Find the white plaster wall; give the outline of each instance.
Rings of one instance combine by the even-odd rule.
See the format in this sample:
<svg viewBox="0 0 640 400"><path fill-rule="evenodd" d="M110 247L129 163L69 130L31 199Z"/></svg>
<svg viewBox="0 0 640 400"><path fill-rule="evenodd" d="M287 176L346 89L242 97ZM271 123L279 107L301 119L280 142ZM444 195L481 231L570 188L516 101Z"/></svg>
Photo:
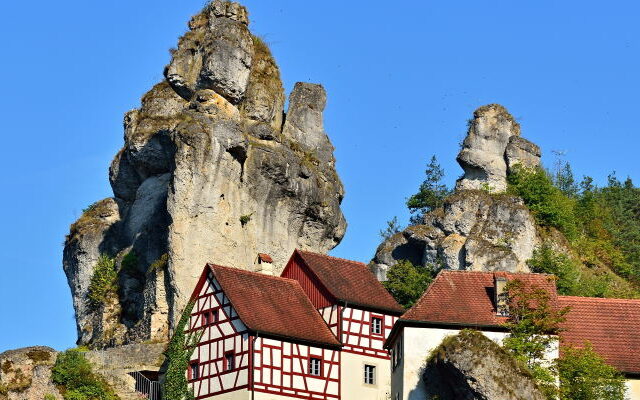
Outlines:
<svg viewBox="0 0 640 400"><path fill-rule="evenodd" d="M220 394L211 396L206 398L213 400L251 400L251 392L247 389L242 389Z"/></svg>
<svg viewBox="0 0 640 400"><path fill-rule="evenodd" d="M628 400L640 400L640 379L627 379L626 382L627 390L627 394L626 396Z"/></svg>
<svg viewBox="0 0 640 400"><path fill-rule="evenodd" d="M344 352L341 355L341 399L346 400L388 400L390 397L391 383L390 360ZM364 364L376 366L376 385L368 385L364 383Z"/></svg>
<svg viewBox="0 0 640 400"><path fill-rule="evenodd" d="M392 397L397 393L401 393L400 400L423 400L427 398L425 388L421 378L423 366L431 351L439 345L445 337L458 334L460 330L446 329L404 327L403 332L404 346L401 363L393 373L395 376L393 380ZM500 344L507 334L502 332L481 332L486 336L497 343ZM397 387L399 379L403 381L401 389Z"/></svg>

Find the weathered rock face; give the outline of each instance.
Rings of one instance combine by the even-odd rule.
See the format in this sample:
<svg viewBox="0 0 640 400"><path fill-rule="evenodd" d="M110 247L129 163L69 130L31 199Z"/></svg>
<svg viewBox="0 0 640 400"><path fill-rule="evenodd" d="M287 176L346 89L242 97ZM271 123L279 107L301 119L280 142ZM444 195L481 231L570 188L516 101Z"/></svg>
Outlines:
<svg viewBox="0 0 640 400"><path fill-rule="evenodd" d="M516 400L541 400L545 398L531 377L519 367L515 360L495 343L478 332L462 331L459 335L446 339L440 347L434 351L432 358L427 362L423 375L428 394L428 399L451 400L501 400L505 399Z"/></svg>
<svg viewBox="0 0 640 400"><path fill-rule="evenodd" d="M395 235L380 245L373 260L379 279L384 279L386 269L401 260L406 259L417 265L431 264L450 269L521 272L529 272L526 264L539 240L536 231L535 221L520 199L512 196L491 194L484 191L469 191L457 192L446 200L443 208L427 214L424 225L411 226L404 231Z"/></svg>
<svg viewBox="0 0 640 400"><path fill-rule="evenodd" d="M534 219L521 199L501 193L507 188L506 179L510 169L518 165L528 168L540 166L540 148L520 136L520 127L503 106L492 104L476 109L461 151L457 159L466 174L457 182L455 193L446 200L443 207L426 214L422 224L412 226L388 239L379 246L370 265L380 280L385 280L388 268L405 259L420 265L429 264L449 269L524 272L530 272L525 262L531 258L534 249L540 242Z"/></svg>
<svg viewBox="0 0 640 400"><path fill-rule="evenodd" d="M495 192L503 192L506 188L507 167L520 163L528 167L539 165L540 152L538 147L524 139L514 139L520 137L520 126L504 107L497 104L491 104L478 108L474 113L474 118L470 122L468 132L457 159L464 171L464 175L456 184L456 190L476 190L483 189Z"/></svg>
<svg viewBox="0 0 640 400"><path fill-rule="evenodd" d="M8 351L0 354L0 399L5 400L22 400L26 399L41 400L47 395L53 396L57 399L63 399L58 390L51 381L51 368L55 363L57 355L56 351L47 347L37 346Z"/></svg>
<svg viewBox="0 0 640 400"><path fill-rule="evenodd" d="M322 115L327 95L321 85L298 83L291 94L286 118L284 112L284 93L278 68L268 48L260 39L249 33L247 11L238 4L216 0L191 19L189 31L182 37L165 72L166 79L143 96L141 107L125 114L125 147L114 157L109 175L115 198L99 201L73 225L65 245L63 264L72 291L78 327L79 343L99 348L152 339L166 340L171 322L181 311L205 263L212 262L242 268L252 268L258 252L270 253L277 269L282 268L295 247L324 252L336 246L344 235L346 223L340 209L344 190L334 168L333 148L323 127ZM118 290L112 301L96 306L88 301L89 285L100 253L115 256L118 273Z"/></svg>

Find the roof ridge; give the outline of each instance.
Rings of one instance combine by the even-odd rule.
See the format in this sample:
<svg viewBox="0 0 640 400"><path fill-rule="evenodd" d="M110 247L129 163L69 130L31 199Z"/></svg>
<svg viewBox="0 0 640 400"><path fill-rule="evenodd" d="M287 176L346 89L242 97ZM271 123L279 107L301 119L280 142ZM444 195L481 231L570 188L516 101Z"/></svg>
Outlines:
<svg viewBox="0 0 640 400"><path fill-rule="evenodd" d="M298 282L294 279L288 278L280 276L264 274L259 272L233 267L225 266L213 263L207 263L207 266L211 268L212 267L221 268L229 270L233 270L234 272L245 273L251 275L259 276L264 278L277 280L291 282Z"/></svg>
<svg viewBox="0 0 640 400"><path fill-rule="evenodd" d="M449 269L444 268L439 271L438 276L440 272L451 273L456 273L473 274L471 273L479 274L483 274L492 275L496 273L505 273L509 275L524 275L547 276L554 276L554 274L545 273L527 272L518 272L496 271L483 271L469 270Z"/></svg>
<svg viewBox="0 0 640 400"><path fill-rule="evenodd" d="M326 254L318 253L306 250L296 249L297 252L311 254L333 259L347 262L352 263L360 264L366 267L368 265L363 262L337 257Z"/></svg>
<svg viewBox="0 0 640 400"><path fill-rule="evenodd" d="M597 297L579 296L559 295L558 298L561 299L565 299L585 301L614 302L621 302L640 303L640 299L636 299L614 298L603 298Z"/></svg>

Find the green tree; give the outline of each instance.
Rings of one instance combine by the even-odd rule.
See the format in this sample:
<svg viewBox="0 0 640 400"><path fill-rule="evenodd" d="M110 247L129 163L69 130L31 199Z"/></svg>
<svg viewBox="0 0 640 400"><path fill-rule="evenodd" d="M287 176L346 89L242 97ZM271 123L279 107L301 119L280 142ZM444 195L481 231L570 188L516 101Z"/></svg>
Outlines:
<svg viewBox="0 0 640 400"><path fill-rule="evenodd" d="M383 285L399 303L406 308L410 308L421 296L431 282L435 273L435 269L429 266L416 266L407 260L401 260L387 270L387 281L383 281Z"/></svg>
<svg viewBox="0 0 640 400"><path fill-rule="evenodd" d="M550 399L554 397L556 391L554 375L550 365L545 361L545 357L557 341L557 335L561 332L560 325L565 319L568 308L558 309L551 304L551 296L548 291L535 285L528 285L517 279L509 282L506 287L508 296L509 314L508 320L505 324L509 331L509 335L503 340L503 347L530 370L537 383Z"/></svg>
<svg viewBox="0 0 640 400"><path fill-rule="evenodd" d="M450 194L450 191L443 182L444 175L444 171L439 164L435 155L433 155L425 171L426 177L420 186L418 192L408 199L406 204L412 215L410 220L411 224L417 224L422 223L424 214L437 208L442 206L445 198Z"/></svg>
<svg viewBox="0 0 640 400"><path fill-rule="evenodd" d="M402 230L402 227L399 225L397 216L395 216L390 220L386 221L387 226L384 230L380 230L379 234L383 240L386 240Z"/></svg>
<svg viewBox="0 0 640 400"><path fill-rule="evenodd" d="M534 168L524 168L517 164L513 171L508 175L509 192L522 198L526 205L530 209L538 223L543 226L555 227L567 236L570 240L576 238L578 233L576 224L577 224L574 212L574 205L575 201L566 196L560 189L556 187L548 173L542 167Z"/></svg>
<svg viewBox="0 0 640 400"><path fill-rule="evenodd" d="M574 197L578 194L579 190L578 186L575 181L572 169L569 163L570 162L562 161L557 164L554 178L554 182L555 186L561 190L564 194L570 197Z"/></svg>
<svg viewBox="0 0 640 400"><path fill-rule="evenodd" d="M580 278L580 274L579 267L565 254L557 253L549 244L544 244L534 250L532 258L526 262L532 272L552 274L556 276L557 280L556 284L559 295L574 295L578 294L578 282Z"/></svg>
<svg viewBox="0 0 640 400"><path fill-rule="evenodd" d="M557 360L557 367L559 374L560 385L559 400L624 400L626 388L623 376L613 367L607 364L593 349L588 342L583 348L564 348L563 357Z"/></svg>

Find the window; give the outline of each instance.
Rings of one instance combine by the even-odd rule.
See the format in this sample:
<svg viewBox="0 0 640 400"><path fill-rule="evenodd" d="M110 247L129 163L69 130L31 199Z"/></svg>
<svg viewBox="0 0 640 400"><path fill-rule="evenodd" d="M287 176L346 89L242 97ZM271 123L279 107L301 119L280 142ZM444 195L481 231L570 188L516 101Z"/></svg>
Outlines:
<svg viewBox="0 0 640 400"><path fill-rule="evenodd" d="M197 361L191 361L189 365L189 380L196 380L200 378L199 369L199 362Z"/></svg>
<svg viewBox="0 0 640 400"><path fill-rule="evenodd" d="M399 336L397 340L395 345L392 351L392 366L394 370L400 362L402 358L402 336Z"/></svg>
<svg viewBox="0 0 640 400"><path fill-rule="evenodd" d="M320 358L315 358L311 357L309 363L309 373L310 375L319 376L321 375L321 363L322 363Z"/></svg>
<svg viewBox="0 0 640 400"><path fill-rule="evenodd" d="M395 395L395 400L400 400L400 395L401 394L397 393Z"/></svg>
<svg viewBox="0 0 640 400"><path fill-rule="evenodd" d="M382 318L378 317L373 317L371 323L371 328L372 334L382 334Z"/></svg>
<svg viewBox="0 0 640 400"><path fill-rule="evenodd" d="M207 326L210 325L211 321L210 314L208 311L202 314L202 324L203 326Z"/></svg>
<svg viewBox="0 0 640 400"><path fill-rule="evenodd" d="M367 384L371 385L375 385L376 377L376 367L372 365L365 365L364 368L364 383Z"/></svg>
<svg viewBox="0 0 640 400"><path fill-rule="evenodd" d="M219 309L216 309L212 311L213 315L213 322L218 322L219 320Z"/></svg>
<svg viewBox="0 0 640 400"><path fill-rule="evenodd" d="M224 370L227 371L235 369L235 356L233 352L226 352L224 356Z"/></svg>

